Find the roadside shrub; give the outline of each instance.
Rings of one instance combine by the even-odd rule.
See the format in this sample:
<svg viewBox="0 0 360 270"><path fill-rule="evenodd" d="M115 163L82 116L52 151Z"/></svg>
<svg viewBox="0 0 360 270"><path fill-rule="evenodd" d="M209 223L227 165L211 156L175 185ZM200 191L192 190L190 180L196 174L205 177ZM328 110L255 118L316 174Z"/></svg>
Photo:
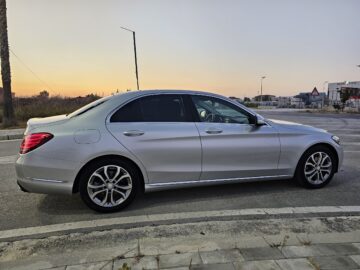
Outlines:
<svg viewBox="0 0 360 270"><path fill-rule="evenodd" d="M253 108L257 108L258 106L258 104L249 102L245 102L244 104L246 107Z"/></svg>
<svg viewBox="0 0 360 270"><path fill-rule="evenodd" d="M68 114L85 105L100 98L99 96L95 95L89 95L85 97L77 97L73 98L67 97L55 96L50 98L48 97L40 96L25 98L15 98L14 103L14 107L16 119L21 122L27 121L28 119L38 117L45 117L63 114Z"/></svg>

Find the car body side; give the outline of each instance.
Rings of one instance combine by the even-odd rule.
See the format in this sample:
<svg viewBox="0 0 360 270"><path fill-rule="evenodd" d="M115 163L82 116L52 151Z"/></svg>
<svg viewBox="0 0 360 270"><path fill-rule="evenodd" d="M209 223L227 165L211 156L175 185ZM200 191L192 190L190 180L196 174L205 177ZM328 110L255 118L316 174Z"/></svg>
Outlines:
<svg viewBox="0 0 360 270"><path fill-rule="evenodd" d="M107 156L116 156L131 161L138 168L141 173L145 191L166 188L170 188L174 185L164 185L156 186L156 182L149 182L148 172L142 161L123 144L116 139L107 127L109 116L125 104L135 99L148 95L168 94L191 95L206 95L222 99L248 111L248 109L231 100L218 95L195 91L153 90L155 91L144 91L132 92L108 98L105 103L85 113L71 118L65 117L49 124L39 124L33 128L29 126L25 134L39 132L48 132L54 134L54 138L42 146L26 154L20 154L16 162L16 172L19 185L26 191L37 193L71 194L77 191L78 177L84 167L93 160ZM298 161L307 149L317 144L325 144L335 151L338 158L338 169L341 165L343 156L342 148L333 141L330 133L317 131L310 126L308 131L302 126L298 127L294 124L286 124L276 121L266 120L266 125L276 131L280 144L280 152L278 162L277 175L284 176L281 178L289 178L294 175ZM217 183L218 181L196 181L185 183L181 186ZM231 182L251 180L252 179L227 179ZM267 177L255 177L256 180L267 179ZM226 182L224 178L220 182Z"/></svg>

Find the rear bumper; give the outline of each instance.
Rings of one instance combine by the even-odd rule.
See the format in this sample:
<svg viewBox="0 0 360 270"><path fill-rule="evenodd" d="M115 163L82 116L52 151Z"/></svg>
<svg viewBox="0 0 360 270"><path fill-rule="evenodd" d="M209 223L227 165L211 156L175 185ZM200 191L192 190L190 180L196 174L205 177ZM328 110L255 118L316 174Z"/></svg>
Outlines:
<svg viewBox="0 0 360 270"><path fill-rule="evenodd" d="M23 191L34 193L55 194L72 194L74 180L76 176L75 171L74 164L63 160L54 160L30 153L19 156L15 164L15 168L17 177L17 183Z"/></svg>
<svg viewBox="0 0 360 270"><path fill-rule="evenodd" d="M50 194L72 194L72 185L69 185L69 183L63 182L53 182L57 180L46 179L26 178L17 178L17 182L20 187L21 190L25 192L35 193Z"/></svg>

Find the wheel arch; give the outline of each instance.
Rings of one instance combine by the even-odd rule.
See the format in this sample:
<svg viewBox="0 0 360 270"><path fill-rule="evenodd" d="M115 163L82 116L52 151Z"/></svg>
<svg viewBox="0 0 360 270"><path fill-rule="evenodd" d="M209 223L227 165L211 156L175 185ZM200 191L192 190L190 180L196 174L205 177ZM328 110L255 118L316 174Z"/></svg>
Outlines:
<svg viewBox="0 0 360 270"><path fill-rule="evenodd" d="M142 191L144 191L145 185L144 176L142 171L138 165L134 161L127 157L119 155L109 154L110 155L105 155L99 156L90 160L85 164L83 165L77 174L75 178L74 183L72 189L72 193L78 193L79 191L79 183L81 174L83 173L85 169L93 163L103 159L107 159L112 158L121 160L130 163L138 172L140 176L141 185Z"/></svg>
<svg viewBox="0 0 360 270"><path fill-rule="evenodd" d="M297 162L295 173L295 175L298 169L300 164L299 164L301 160L305 154L306 153L313 148L318 146L322 146L327 148L334 154L336 165L335 173L338 172L339 162L339 157L337 152L334 146L329 143L324 142L320 142L311 145L307 147L300 157Z"/></svg>

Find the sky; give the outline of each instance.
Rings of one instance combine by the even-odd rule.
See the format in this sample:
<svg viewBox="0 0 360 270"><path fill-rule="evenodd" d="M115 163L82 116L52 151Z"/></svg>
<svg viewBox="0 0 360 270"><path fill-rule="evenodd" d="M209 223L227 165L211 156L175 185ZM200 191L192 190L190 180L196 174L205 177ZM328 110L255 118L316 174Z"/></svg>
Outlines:
<svg viewBox="0 0 360 270"><path fill-rule="evenodd" d="M300 91L310 91L316 86L321 92L326 86L325 80L331 82L360 80L360 25L359 17L360 0L164 0L30 0L7 0L9 43L11 49L12 87L17 96L36 94L42 90L48 90L51 95L77 96L92 93L107 95L117 90L136 89L132 34L119 27L123 26L136 31L140 85L140 89L192 89L209 91L235 97L254 96L260 92L260 76L266 76L263 82L263 93L285 96L296 94Z"/></svg>

